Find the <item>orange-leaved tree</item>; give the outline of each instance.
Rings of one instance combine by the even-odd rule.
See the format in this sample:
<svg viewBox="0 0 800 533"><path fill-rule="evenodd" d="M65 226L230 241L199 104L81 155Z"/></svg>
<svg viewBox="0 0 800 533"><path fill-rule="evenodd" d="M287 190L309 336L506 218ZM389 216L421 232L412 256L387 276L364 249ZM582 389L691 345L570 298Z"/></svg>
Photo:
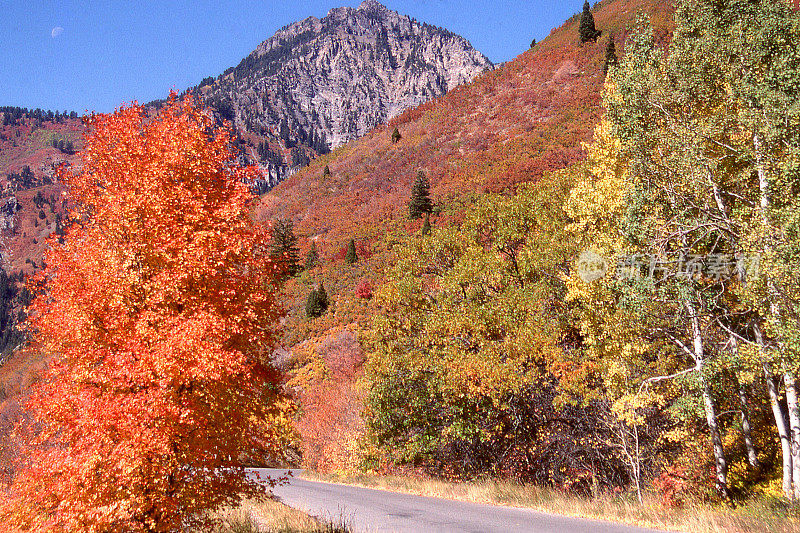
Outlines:
<svg viewBox="0 0 800 533"><path fill-rule="evenodd" d="M248 204L251 194L245 184L255 170L236 165L229 129L219 127L190 100L181 102L174 97L154 115L135 103L112 114L91 117L79 172L61 172L76 208L63 245L53 241L40 282L42 291L32 305L30 323L35 347L54 355L54 362L31 394L28 429L32 434L29 458L6 493L5 506L11 528L39 531L120 531L167 532L207 523L208 510L237 503L240 497L264 494L263 485L247 476L241 459L255 448L276 453L286 433L277 373L268 360L280 311L276 302L277 269L268 257L267 238L253 225Z"/></svg>

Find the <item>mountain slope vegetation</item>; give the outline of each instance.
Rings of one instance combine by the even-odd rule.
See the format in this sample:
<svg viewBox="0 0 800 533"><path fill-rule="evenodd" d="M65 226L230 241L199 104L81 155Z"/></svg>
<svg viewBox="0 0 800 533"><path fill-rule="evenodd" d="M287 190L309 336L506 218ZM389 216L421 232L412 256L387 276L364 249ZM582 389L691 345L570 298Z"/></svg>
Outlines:
<svg viewBox="0 0 800 533"><path fill-rule="evenodd" d="M248 205L257 227L245 215L244 186L231 178L241 194L234 220L259 234L240 249L264 261L263 275L232 261L208 288L224 302L237 300L233 282L244 276L270 300L270 319L230 315L234 333L242 321L258 328L279 320L278 345L263 352L275 379L267 389L285 434L268 449L291 463L298 445L304 465L318 471L433 476L449 480L503 479L629 505L661 501L660 509L709 503L766 511L793 531L800 497L800 425L797 377L800 373L800 247L800 13L784 0L679 0L674 5L645 0L605 0L575 15L516 59L400 115L324 155ZM4 426L9 428L31 381L25 366L42 364L36 354L16 353L2 369ZM210 283L199 267L181 269L182 245L156 220L133 233L140 239L154 224L171 243L168 279L187 279L185 300L195 306L197 289ZM135 254L129 256L124 235L115 258L127 295L152 294ZM227 177L239 162L247 131L224 131ZM193 307L155 292L154 307L177 317ZM14 434L4 433L3 475L16 475ZM189 236L237 244L237 237L224 229ZM108 337L95 316L79 313L101 345ZM164 325L145 314L131 339ZM244 70L271 66L269 53L244 62ZM103 390L114 400L130 392L121 373L119 390ZM186 377L169 349L169 375ZM195 186L186 162L177 169L190 189ZM359 10L377 15L383 6L368 0ZM199 343L213 340L202 327L191 330ZM219 118L191 110L208 128ZM157 161L142 162L167 184ZM187 205L202 197L188 192L175 198ZM271 307L277 289L286 316ZM285 423L290 417L300 434L299 442ZM77 349L91 372L98 364ZM249 337L233 335L246 352ZM8 281L3 305L16 289ZM114 297L108 306L136 299ZM115 200L111 214L128 206ZM101 292L121 283L99 283ZM124 353L138 365L139 352ZM119 322L112 312L100 318Z"/></svg>
<svg viewBox="0 0 800 533"><path fill-rule="evenodd" d="M800 55L800 16L786 1L759 2L684 0L673 13L664 6L603 2L595 11L596 32L622 39L622 60L608 64L602 39L578 44L577 16L515 61L399 118L337 151L264 197L261 218L291 217L302 241L311 242L323 261L286 285L288 367L304 407L300 423L307 464L318 469L410 470L459 479L487 476L512 477L586 494L627 490L641 502L652 491L670 506L701 500L736 502L764 494L784 502L800 499L800 421L798 417L797 262ZM331 304L319 318L305 317L298 305L311 286L324 285ZM429 181L435 209L420 201Z"/></svg>
<svg viewBox="0 0 800 533"><path fill-rule="evenodd" d="M586 158L580 143L588 141L601 112L600 93L604 80L602 65L606 41L581 45L575 38L579 18L577 14L535 47L499 69L483 74L472 83L459 86L443 97L414 108L391 120L388 124L318 160L264 198L264 207L270 216L293 216L299 232L311 236L323 235L332 243L350 236L371 237L357 233L373 231L384 221L400 216L418 169L428 172L434 198L444 199L470 193L512 190L517 184L536 180L545 172L559 169ZM656 2L616 1L599 3L596 19L622 46L628 26L638 9L651 13L661 41L669 38L671 7ZM398 126L403 138L398 144L391 143L391 131ZM326 164L332 173L330 177L322 177Z"/></svg>
<svg viewBox="0 0 800 533"><path fill-rule="evenodd" d="M371 350L373 317L385 314L387 302L374 296L397 271L403 242L421 231L426 221L407 217L413 181L421 170L428 177L434 209L429 222L435 229L464 224L468 211L486 195L506 196L542 181L543 190L553 193L552 206L563 200L572 178L563 174L553 183L549 176L586 159L583 143L588 142L600 117L606 38L580 45L578 14L553 31L549 37L509 63L410 111L323 157L264 196L256 215L265 223L279 219L292 219L303 257L313 246L323 263L287 281L285 301L289 310L283 347L291 354L286 363L297 370L289 385L298 388L306 408L300 422L308 465L322 469L354 467L364 457L356 443L364 437L363 388L357 385L366 355ZM622 51L637 11L649 13L659 42L666 43L672 33L672 7L661 3L618 0L599 3L594 17L606 37L612 35ZM318 318L307 318L304 307L308 294L322 282L331 301L328 311ZM353 238L359 260L352 264L345 261L347 244ZM401 139L393 143L394 128L400 131ZM476 463L471 471L475 473L487 465ZM510 464L503 467L506 473L517 471ZM578 438L567 434L562 441Z"/></svg>

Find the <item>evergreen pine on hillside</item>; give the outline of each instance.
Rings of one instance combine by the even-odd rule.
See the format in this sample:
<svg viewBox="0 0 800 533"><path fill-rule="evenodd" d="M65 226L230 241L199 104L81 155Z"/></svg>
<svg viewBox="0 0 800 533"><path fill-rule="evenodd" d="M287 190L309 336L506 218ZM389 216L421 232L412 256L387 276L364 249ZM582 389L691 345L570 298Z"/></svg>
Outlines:
<svg viewBox="0 0 800 533"><path fill-rule="evenodd" d="M319 305L321 306L323 312L328 309L329 304L328 300L328 296L324 286L324 283L320 282L320 286L317 292Z"/></svg>
<svg viewBox="0 0 800 533"><path fill-rule="evenodd" d="M422 227L421 230L422 235L427 235L430 233L431 229L430 218L430 214L426 212L424 222Z"/></svg>
<svg viewBox="0 0 800 533"><path fill-rule="evenodd" d="M430 197L430 184L423 171L419 171L415 181L412 187L411 196L409 203L409 217L413 219L420 218L423 214L430 213L433 207Z"/></svg>
<svg viewBox="0 0 800 533"><path fill-rule="evenodd" d="M308 318L314 318L318 317L321 313L319 310L318 298L318 294L316 289L312 289L309 294L306 303L305 311Z"/></svg>
<svg viewBox="0 0 800 533"><path fill-rule="evenodd" d="M323 176L329 176L332 174L328 165L325 165L323 172Z"/></svg>
<svg viewBox="0 0 800 533"><path fill-rule="evenodd" d="M319 289L313 289L309 294L306 304L306 315L310 318L315 318L320 316L328 309L328 296L323 283L320 283Z"/></svg>
<svg viewBox="0 0 800 533"><path fill-rule="evenodd" d="M588 0L584 1L579 30L581 43L585 43L591 41L596 42L603 32L596 29L594 20Z"/></svg>
<svg viewBox="0 0 800 533"><path fill-rule="evenodd" d="M293 224L291 220L287 219L279 219L274 222L272 230L272 237L270 245L270 255L282 268L283 276L295 276L299 271L299 249L297 245L298 240L293 231Z"/></svg>
<svg viewBox="0 0 800 533"><path fill-rule="evenodd" d="M348 264L353 264L358 261L358 257L356 251L355 244L353 239L351 239L348 244L347 252L345 258L345 262Z"/></svg>
<svg viewBox="0 0 800 533"><path fill-rule="evenodd" d="M314 268L320 265L320 260L318 252L316 246L316 242L312 241L310 249L306 257L305 266L305 270L309 270Z"/></svg>
<svg viewBox="0 0 800 533"><path fill-rule="evenodd" d="M603 69L603 73L607 74L610 68L618 66L618 58L616 54L616 50L613 33L609 36L609 40L606 47L604 64Z"/></svg>
<svg viewBox="0 0 800 533"><path fill-rule="evenodd" d="M402 136L399 131L399 130L396 126L391 137L393 145L397 143L401 140Z"/></svg>

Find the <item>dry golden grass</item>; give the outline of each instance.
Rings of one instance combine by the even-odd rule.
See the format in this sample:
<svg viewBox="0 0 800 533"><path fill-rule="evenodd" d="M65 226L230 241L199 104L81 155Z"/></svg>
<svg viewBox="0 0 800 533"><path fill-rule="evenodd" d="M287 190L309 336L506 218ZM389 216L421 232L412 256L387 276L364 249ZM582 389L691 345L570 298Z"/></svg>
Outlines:
<svg viewBox="0 0 800 533"><path fill-rule="evenodd" d="M351 529L345 524L334 524L320 521L300 511L272 499L264 501L245 501L238 507L234 509L227 509L216 513L216 517L220 519L221 523L213 533L348 533Z"/></svg>
<svg viewBox="0 0 800 533"><path fill-rule="evenodd" d="M659 529L692 533L787 533L800 532L800 523L797 513L779 505L756 500L734 509L722 506L697 505L679 509L666 508L652 497L645 498L645 505L641 505L630 495L601 495L596 498L584 498L545 488L505 481L491 481L464 483L452 483L438 480L396 476L354 475L323 475L306 472L301 476L309 479L403 492L466 501L525 507L548 513L612 521Z"/></svg>

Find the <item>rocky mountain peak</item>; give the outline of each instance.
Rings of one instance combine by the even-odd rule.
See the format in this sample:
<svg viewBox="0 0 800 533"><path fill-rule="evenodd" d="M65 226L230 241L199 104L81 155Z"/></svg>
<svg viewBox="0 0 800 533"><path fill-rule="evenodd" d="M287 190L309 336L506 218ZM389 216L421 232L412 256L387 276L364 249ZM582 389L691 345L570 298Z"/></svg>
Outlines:
<svg viewBox="0 0 800 533"><path fill-rule="evenodd" d="M376 0L364 0L357 8L345 7L332 9L321 19L311 17L284 27L262 43L240 63L200 89L209 104L215 107L241 130L265 137L280 138L283 154L277 154L274 143L259 152L259 161L277 164L280 158L291 167L303 166L312 157L360 136L409 108L441 95L492 67L491 62L465 39L444 29L422 23L388 9Z"/></svg>
<svg viewBox="0 0 800 533"><path fill-rule="evenodd" d="M363 1L356 10L379 14L383 14L390 13L390 10L376 0L363 0Z"/></svg>

